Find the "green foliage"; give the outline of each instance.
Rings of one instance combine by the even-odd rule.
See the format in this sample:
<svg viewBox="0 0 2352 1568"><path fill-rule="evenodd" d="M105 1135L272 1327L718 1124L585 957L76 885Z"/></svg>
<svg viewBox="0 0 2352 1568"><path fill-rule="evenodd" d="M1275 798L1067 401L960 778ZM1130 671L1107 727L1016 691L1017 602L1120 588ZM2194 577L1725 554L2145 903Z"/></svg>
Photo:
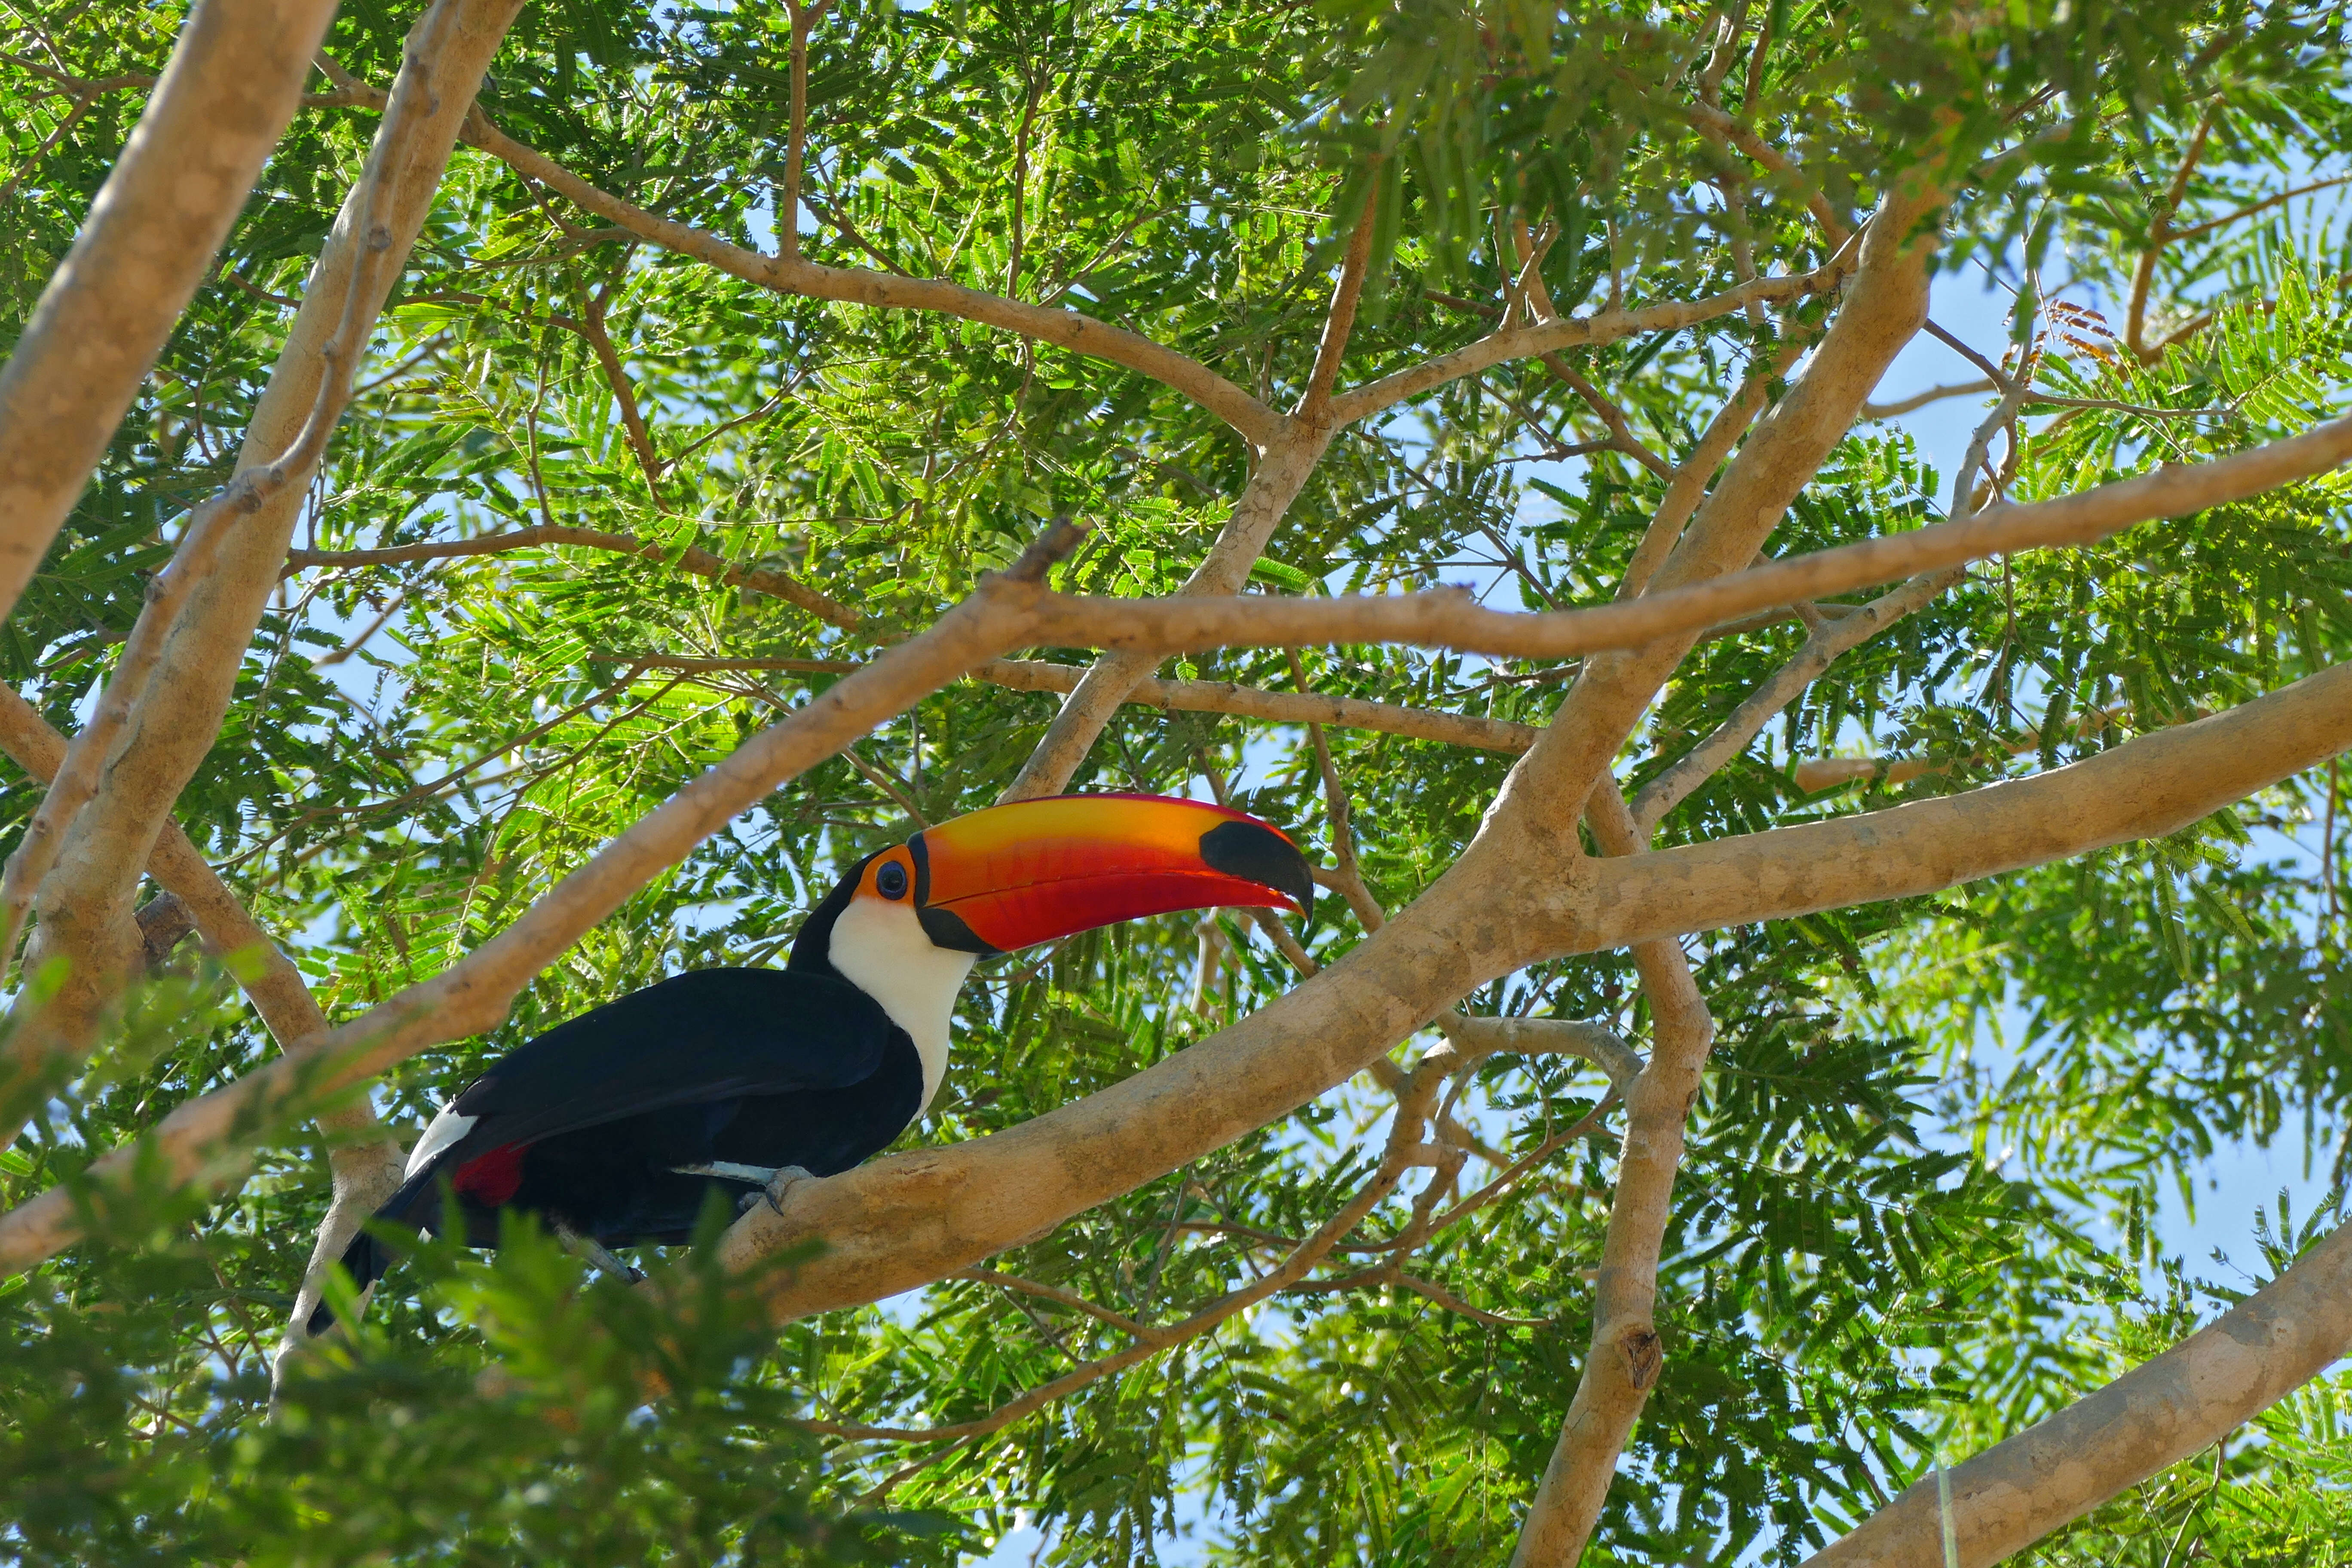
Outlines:
<svg viewBox="0 0 2352 1568"><path fill-rule="evenodd" d="M1537 270L1561 310L1686 299L1817 265L1834 250L1810 209L1853 217L1900 176L1954 193L1945 256L1993 268L2039 386L2096 405L2025 421L2003 483L2032 500L2305 427L2352 382L2344 234L2292 205L2195 226L2336 174L2349 144L2340 16L2296 4L1122 5L845 0L811 46L807 212L777 213L784 176L790 25L780 7L562 4L527 8L483 106L504 129L609 191L743 243L1072 307L1171 344L1278 407L1305 388L1343 240L1369 212L1375 249L1349 384L1475 341L1520 270L1508 218L1557 226ZM305 1363L268 1420L267 1363L324 1206L325 1147L301 1128L217 1205L150 1183L100 1216L105 1244L0 1285L0 1554L34 1562L958 1561L1037 1521L1066 1564L1494 1562L1505 1557L1575 1384L1615 1162L1613 1127L1537 1167L1412 1258L1409 1272L1473 1311L1392 1286L1289 1295L968 1446L835 1441L803 1424L926 1426L982 1416L1127 1342L1116 1326L969 1279L773 1331L685 1248L659 1302L582 1272L527 1230L487 1258L431 1247L401 1264L357 1338ZM962 321L772 294L597 228L465 148L373 345L298 545L377 551L545 524L634 534L662 559L572 546L299 571L265 616L220 742L179 818L343 1016L434 975L829 673L667 670L650 657L828 662L926 624L1046 519L1086 516L1097 531L1059 580L1129 595L1172 591L1222 527L1251 455L1165 386ZM2157 845L1687 942L1721 1030L1660 1268L1666 1366L1612 1492L1593 1561L1791 1563L1924 1472L2146 1359L2229 1299L2195 1282L2145 1232L2153 1200L2221 1141L2282 1134L2299 1112L2323 1159L2352 1082L2334 773L2294 781ZM2352 632L2343 479L1991 564L1846 659L1670 816L1661 843L1692 842L1969 789L2060 765L2338 662ZM1537 609L1611 598L1664 488L1543 363L1460 378L1337 441L1257 568L1281 593L1371 592L1472 576L1489 604ZM231 470L243 426L374 118L309 110L273 162L1 644L5 677L68 731L178 521ZM835 868L905 834L908 803L935 821L992 800L1053 712L1052 700L964 683L732 822L540 977L492 1033L393 1070L377 1107L411 1130L487 1058L632 985L780 954ZM1211 976L1198 931L1174 919L985 966L967 991L955 1068L908 1146L1017 1126L1183 1048L1296 981L1246 926ZM1354 1192L1376 1157L1389 1100L1360 1081L1018 1249L992 1266L1149 1321L1168 1321L1262 1272ZM38 66L85 80L154 71L178 10L119 5L18 7L0 26L0 320L20 323L134 123L139 99L108 91L75 110ZM2336 1563L2346 1528L2340 1382L2317 1384L2042 1549L2050 1563ZM274 1053L216 970L137 995L92 1070L46 1096L30 1133L0 1160L14 1204ZM1370 887L1398 909L1443 873L1475 831L1510 759L1361 731L1328 736ZM1319 767L1297 730L1127 709L1076 787L1226 792L1331 858ZM1670 457L1687 451L1729 388L1835 308L1825 301L1578 352L1573 363ZM1540 723L1574 667L1412 649L1303 649L1316 690ZM1948 480L1887 428L1844 441L1790 511L1775 554L1896 531L1948 509ZM1633 739L1618 771L1631 786L1685 755L1794 650L1789 622L1703 644ZM1512 1159L1574 1123L1605 1087L1579 1065L1497 1058L1454 1108ZM1622 953L1538 965L1481 989L1472 1009L1650 1028ZM872 637L677 565L688 548L788 570L869 617ZM346 6L329 42L348 68L382 84L414 7ZM1929 771L1807 794L1792 764L1827 752L1919 759ZM1689 110L1712 90L1724 111L1790 156L1776 174L1707 134ZM1283 652L1197 656L1173 672L1287 689ZM2113 340L2158 213L2146 363ZM1360 935L1336 899L1298 931L1318 960ZM1381 1206L1350 1242L1370 1249L1412 1216L1416 1186ZM0 823L28 813L32 786L0 777Z"/></svg>

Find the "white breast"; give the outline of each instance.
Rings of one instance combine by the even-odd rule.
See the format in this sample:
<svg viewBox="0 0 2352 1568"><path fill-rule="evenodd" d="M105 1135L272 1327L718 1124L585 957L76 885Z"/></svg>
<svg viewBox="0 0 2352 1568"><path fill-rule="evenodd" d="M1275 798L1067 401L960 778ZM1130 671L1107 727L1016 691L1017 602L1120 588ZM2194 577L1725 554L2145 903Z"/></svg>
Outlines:
<svg viewBox="0 0 2352 1568"><path fill-rule="evenodd" d="M924 1086L919 1115L928 1109L943 1079L955 998L976 959L974 954L939 948L923 931L911 903L863 897L853 899L835 923L828 954L837 973L874 998L911 1038L921 1059Z"/></svg>

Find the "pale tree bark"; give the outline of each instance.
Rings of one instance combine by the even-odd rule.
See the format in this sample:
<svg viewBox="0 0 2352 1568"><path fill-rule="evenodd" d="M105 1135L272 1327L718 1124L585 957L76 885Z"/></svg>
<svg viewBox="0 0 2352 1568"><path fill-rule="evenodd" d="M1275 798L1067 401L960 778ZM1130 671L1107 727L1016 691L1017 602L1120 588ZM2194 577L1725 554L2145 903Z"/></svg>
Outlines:
<svg viewBox="0 0 2352 1568"><path fill-rule="evenodd" d="M1232 595L1238 591L1328 445L1330 432L1308 429L1286 434L1263 453L1216 543L1180 590L1189 595ZM1114 652L1097 660L1066 700L1019 773L999 798L1011 801L1056 794L1064 788L1112 716L1165 655L1161 651Z"/></svg>
<svg viewBox="0 0 2352 1568"><path fill-rule="evenodd" d="M1817 620L1800 651L1748 696L1730 716L1682 758L1643 787L1630 805L1636 835L1646 841L1662 819L1693 791L1741 752L1770 721L1842 657L1909 615L1925 607L1962 579L1966 568L1953 565L1920 574L1835 621ZM1992 493L1993 477L1988 461L1990 443L2000 429L2011 426L2028 388L2021 382L2012 386L1977 432L1955 478L1951 521L1963 522L1977 510L1980 495ZM1988 476L1979 488L1979 473Z"/></svg>
<svg viewBox="0 0 2352 1568"><path fill-rule="evenodd" d="M1657 1030L1648 1066L1627 1095L1627 1127L1595 1290L1593 1331L1580 1383L1515 1547L1513 1568L1570 1568L1581 1555L1604 1503L1623 1446L1664 1365L1654 1319L1658 1257L1671 1215L1673 1187L1715 1028L1678 944L1654 937L1632 947ZM1860 405L1925 318L1932 240L1913 231L1935 204L1916 197L1884 203L1863 235L1856 279L1802 377L1760 421L1652 577L1627 589L1631 595L1727 575L1748 564L1853 423ZM1608 856L1636 857L1647 846L1609 773L1611 761L1660 688L1686 656L1693 639L1683 635L1634 652L1589 659L1547 734L1528 754L1513 779L1556 855L1580 858L1571 826L1583 814ZM1654 526L1635 561L1659 549L1667 528Z"/></svg>
<svg viewBox="0 0 2352 1568"><path fill-rule="evenodd" d="M181 313L210 269L215 253L297 107L316 51L335 13L334 0L204 0L192 10L164 72L66 258L47 284L0 378L0 621L11 611L79 498Z"/></svg>
<svg viewBox="0 0 2352 1568"><path fill-rule="evenodd" d="M1938 1477L1931 1472L1840 1541L1808 1559L1804 1568L1987 1568L2165 1468L2216 1443L2352 1351L2352 1226L2344 1226L2321 1242L2271 1283L2174 1348L2066 1408Z"/></svg>
<svg viewBox="0 0 2352 1568"><path fill-rule="evenodd" d="M39 1011L43 1048L80 1049L137 947L131 915L138 878L178 795L213 744L247 647L278 575L304 491L300 483L281 484L216 541L192 525L183 546L215 545L218 553L194 583L124 721L122 737L103 761L95 793L65 828L53 867L39 884L31 967L63 959L66 986ZM271 463L291 447L318 404L328 365L322 355L350 317L362 342L422 226L473 94L520 0L439 0L413 30L403 75L413 77L421 112L411 121L386 124L368 163L312 271L301 308L247 429L239 470ZM420 38L435 39L429 57L416 53ZM355 278L369 297L350 299Z"/></svg>
<svg viewBox="0 0 2352 1568"><path fill-rule="evenodd" d="M1757 555L1791 502L1853 425L1857 411L1893 359L1924 322L1934 236L1916 230L1939 204L1929 195L1889 196L1860 236L1859 267L1833 322L1784 399L1763 416L1649 585L1644 599L1739 571ZM1519 774L1546 796L1535 816L1560 839L1571 839L1585 802L1650 702L1689 650L1689 636L1664 635L1647 648L1589 660L1545 736L1530 752ZM1630 611L1643 601L1636 598L1609 608ZM1801 592L1782 603L1820 596Z"/></svg>
<svg viewBox="0 0 2352 1568"><path fill-rule="evenodd" d="M307 1050L326 1032L329 1024L299 970L217 875L175 821L165 821L146 869L156 884L182 900L209 949L230 960L228 967L284 1054ZM330 1211L289 1319L287 1344L293 1344L316 1301L323 1267L339 1257L362 1220L389 1197L400 1180L404 1151L383 1130L363 1096L317 1117L318 1129L326 1140L332 1185ZM0 748L40 783L53 780L66 754L67 742L16 692L0 684Z"/></svg>
<svg viewBox="0 0 2352 1568"><path fill-rule="evenodd" d="M1717 1029L1678 941L1655 937L1631 947L1653 1017L1654 1045L1643 1070L1624 1090L1626 1121L1593 1298L1594 1326L1580 1379L1510 1559L1514 1568L1572 1568L1581 1556L1613 1479L1620 1453L1664 1366L1664 1348L1654 1322L1658 1265L1691 1110L1696 1101ZM1597 843L1612 857L1637 856L1648 849L1613 783L1594 790L1591 817Z"/></svg>
<svg viewBox="0 0 2352 1568"><path fill-rule="evenodd" d="M783 1218L761 1207L737 1223L722 1245L736 1266L820 1236L828 1251L763 1286L779 1313L800 1314L875 1300L969 1266L1192 1161L1342 1082L1475 984L1542 959L1926 891L2176 829L2352 746L2352 668L2326 671L2213 719L2132 741L2082 763L1960 796L1632 858L1585 859L1566 875L1533 852L1517 806L1498 806L1457 866L1348 955L1256 1014L1130 1079L1017 1128L953 1147L909 1152L793 1189ZM0 1221L0 1262L9 1257L7 1221Z"/></svg>
<svg viewBox="0 0 2352 1568"><path fill-rule="evenodd" d="M1237 594L1324 454L1338 426L1331 419L1332 391L1353 330L1375 225L1377 197L1368 202L1351 232L1305 394L1297 411L1265 446L1213 547L1179 591L1183 595L1226 596ZM1114 652L1100 658L1067 698L1001 800L1010 802L1061 792L1114 714L1159 661L1156 655Z"/></svg>
<svg viewBox="0 0 2352 1568"><path fill-rule="evenodd" d="M1582 859L1562 865L1528 825L1534 791L1507 788L1466 855L1414 905L1330 971L1219 1037L1231 1058L1202 1087L1185 1132L1262 1124L1345 1079L1476 984L1543 958L1924 891L2175 828L2330 757L2352 739L2352 673L2330 670L2211 719L2136 740L2092 760L2032 779L1873 814L1658 852L1633 862ZM493 1027L520 987L621 901L751 804L971 668L1013 647L1035 644L1043 561L992 582L929 632L895 647L764 731L600 851L509 929L455 966L333 1031L305 1061L278 1063L181 1107L142 1140L96 1163L93 1178L110 1179L151 1148L173 1173L194 1174L241 1137L236 1129L291 1096L345 1089L435 1044ZM1010 1205L1031 1222L1010 1233L940 1215L965 1238L931 1274L929 1247L872 1233L801 1278L854 1292L856 1279L893 1279L885 1295L970 1263L1077 1210L1058 1207L1065 1193L1092 1193L1078 1207L1123 1192L1216 1147L1113 1136L1111 1152L1074 1184L1021 1167L1007 1191L1036 1194ZM0 1268L21 1268L68 1244L79 1232L72 1195L58 1188L0 1218ZM1139 1110L1167 1063L1080 1104L1136 1130L1152 1122ZM887 1214L891 1161L814 1184ZM1026 1160L1055 1167L1059 1123L1049 1118L952 1152L959 1170L973 1151L1032 1137ZM740 1243L739 1258L786 1245L798 1231L760 1232L756 1222ZM1360 968L1379 973L1338 1003L1329 996L1335 975L1354 986ZM1317 1048L1300 1052L1286 1042L1294 1027ZM1202 1045L1182 1054L1187 1063L1218 1056Z"/></svg>
<svg viewBox="0 0 2352 1568"><path fill-rule="evenodd" d="M101 1182L130 1170L143 1151L154 1152L176 1179L219 1179L239 1168L235 1151L254 1140L256 1129L282 1121L289 1107L349 1089L432 1045L488 1031L499 1025L520 988L630 896L756 802L990 658L1030 640L1024 597L1079 540L1079 531L1061 525L927 632L893 647L782 721L758 733L569 875L511 926L446 971L405 989L300 1050L175 1110L141 1140L95 1162L89 1173ZM0 1253L27 1264L70 1243L82 1224L72 1194L60 1187L0 1218Z"/></svg>

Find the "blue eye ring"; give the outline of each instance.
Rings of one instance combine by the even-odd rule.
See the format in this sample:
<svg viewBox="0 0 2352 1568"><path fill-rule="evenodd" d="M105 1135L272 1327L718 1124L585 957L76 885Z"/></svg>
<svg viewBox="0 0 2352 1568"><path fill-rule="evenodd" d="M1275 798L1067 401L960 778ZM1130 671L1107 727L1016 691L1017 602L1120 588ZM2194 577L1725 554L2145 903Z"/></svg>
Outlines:
<svg viewBox="0 0 2352 1568"><path fill-rule="evenodd" d="M883 898L895 900L905 897L908 889L908 877L906 868L897 861L886 861L876 870L875 888Z"/></svg>

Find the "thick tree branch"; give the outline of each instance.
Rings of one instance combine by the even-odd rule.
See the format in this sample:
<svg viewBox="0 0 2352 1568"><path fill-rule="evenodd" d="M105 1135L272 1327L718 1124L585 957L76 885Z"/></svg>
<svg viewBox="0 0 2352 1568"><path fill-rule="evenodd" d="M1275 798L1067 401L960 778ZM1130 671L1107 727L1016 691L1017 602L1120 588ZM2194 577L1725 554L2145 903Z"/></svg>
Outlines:
<svg viewBox="0 0 2352 1568"><path fill-rule="evenodd" d="M796 1188L789 1221L757 1209L730 1230L724 1256L738 1267L814 1236L826 1238L827 1255L763 1286L775 1310L793 1315L875 1300L969 1266L1224 1144L1345 1080L1476 984L1542 958L1926 891L2177 828L2330 756L2352 742L2352 668L2326 672L2216 719L2135 741L2055 773L1959 796L1753 837L1579 864L1570 877L1523 828L1525 806L1504 801L1463 858L1416 902L1320 974L1250 1016L1118 1085L1016 1128L950 1148L913 1151Z"/></svg>
<svg viewBox="0 0 2352 1568"><path fill-rule="evenodd" d="M1622 601L1645 594L1652 578L1675 549L1687 522L1704 499L1716 472L1766 405L1770 384L1787 370L1803 349L1800 342L1784 343L1748 374L1733 395L1717 410L1694 448L1676 466L1666 490L1628 565L1615 596Z"/></svg>
<svg viewBox="0 0 2352 1568"><path fill-rule="evenodd" d="M1574 1568L1598 1519L1625 1441L1663 1367L1664 1352L1654 1322L1658 1260L1672 1214L1672 1192L1685 1146L1686 1124L1715 1037L1715 1025L1677 941L1659 937L1632 945L1652 1015L1654 1043L1646 1063L1623 1090L1628 1114L1596 1286L1593 1331L1580 1382L1512 1557L1513 1568ZM1611 857L1639 858L1647 847L1613 783L1594 790L1590 817L1597 843Z"/></svg>
<svg viewBox="0 0 2352 1568"><path fill-rule="evenodd" d="M570 874L509 928L440 974L406 989L314 1043L224 1088L183 1104L140 1140L93 1163L89 1177L98 1183L116 1179L150 1156L180 1178L233 1168L222 1156L297 1105L348 1089L433 1045L493 1028L529 980L636 890L751 805L1021 637L1020 589L1033 587L1051 560L1076 545L1077 531L1057 526L1003 576L992 579L926 633L894 647L785 720L761 731ZM21 1268L72 1242L82 1222L72 1189L60 1186L0 1218L0 1268Z"/></svg>
<svg viewBox="0 0 2352 1568"><path fill-rule="evenodd" d="M1202 1337L1249 1307L1296 1286L1395 1188L1408 1170L1431 1161L1422 1136L1433 1102L1451 1066L1451 1052L1438 1051L1416 1065L1400 1099L1381 1163L1356 1194L1275 1268L1170 1325L1127 1324L1139 1342L1110 1356L1094 1361L1005 1403L982 1418L922 1428L886 1427L814 1421L798 1423L804 1430L846 1439L925 1443L962 1442L995 1432L1051 1403L1181 1343Z"/></svg>
<svg viewBox="0 0 2352 1568"><path fill-rule="evenodd" d="M2161 1356L1946 1473L1917 1481L1848 1535L1806 1561L1809 1568L1987 1568L2167 1468L2220 1440L2352 1350L2352 1226L2340 1227L2268 1285Z"/></svg>
<svg viewBox="0 0 2352 1568"><path fill-rule="evenodd" d="M329 1026L299 970L223 881L175 822L167 821L148 860L148 875L184 905L210 950L234 959L231 971L283 1053L309 1049ZM330 1142L329 1161L335 1191L289 1321L288 1345L315 1305L325 1266L340 1256L362 1221L390 1196L399 1181L404 1152L398 1142L387 1138L364 1098L320 1114L317 1126ZM6 686L0 684L0 749L45 785L53 779L66 755L67 743L29 703Z"/></svg>
<svg viewBox="0 0 2352 1568"><path fill-rule="evenodd" d="M1825 909L1910 896L2171 832L2328 759L2352 744L2352 666L2337 666L2213 717L2143 735L2081 762L2021 779L1874 812L1654 851L1633 865L1606 859L1583 862L1567 888L1524 914L1544 955L1590 951L1643 939L1797 916Z"/></svg>
<svg viewBox="0 0 2352 1568"><path fill-rule="evenodd" d="M206 0L192 9L164 75L0 374L0 621L7 616L81 492L181 312L208 274L218 248L299 103L312 56L335 12L333 0Z"/></svg>
<svg viewBox="0 0 2352 1568"><path fill-rule="evenodd" d="M1759 553L1788 508L1848 431L1863 400L1924 319L1934 236L1915 231L1940 205L1933 193L1907 191L1887 196L1858 238L1856 277L1801 378L1759 421L1642 596L1588 614L1638 614L1642 605L1717 589ZM1572 836L1584 805L1650 701L1687 654L1690 637L1665 636L1634 652L1588 660L1547 733L1515 772L1542 801L1538 816L1564 843ZM1817 592L1797 592L1779 600L1790 605L1822 596Z"/></svg>
<svg viewBox="0 0 2352 1568"><path fill-rule="evenodd" d="M2163 466L2147 474L2041 502L1995 506L1966 519L1840 546L1587 609L1534 614L1493 611L1478 606L1465 590L1314 599L1253 595L1240 598L1135 600L1041 595L1033 601L1033 645L1099 646L1165 653L1217 647L1300 647L1336 643L1409 643L1504 657L1549 659L1631 648L1645 650L1627 658L1674 666L1650 645L1672 643L1678 661L1683 640L1740 617L2025 549L2088 545L2144 521L2181 516L2281 488L2330 470L2352 457L2352 416L2296 437L2207 463ZM1579 690L1592 681L1595 660L1580 678ZM1744 531L1763 526L1749 513ZM1545 735L1562 736L1557 719Z"/></svg>
<svg viewBox="0 0 2352 1568"><path fill-rule="evenodd" d="M435 100L419 64L449 51L464 35L465 14L457 0L444 0L418 22L375 149L345 205L349 266L333 320L313 342L303 342L300 314L286 356L298 351L307 400L286 412L283 446L259 447L270 426L257 411L236 478L189 516L171 563L150 583L145 604L89 725L70 742L60 771L0 882L0 952L12 949L16 919L37 885L41 922L31 953L37 963L65 960L65 982L35 1010L19 1006L8 1050L19 1070L36 1068L50 1054L85 1049L99 1011L129 968L136 943L131 911L138 877L181 788L210 746L275 570L256 571L249 542L272 514L290 527L297 503L350 396L353 372L377 309L399 273L393 236L402 193L394 182L415 143L432 142ZM238 572L261 579L235 645L194 671L173 658L220 580ZM209 685L216 700L208 715L178 677ZM16 1127L0 1127L0 1145L13 1139Z"/></svg>
<svg viewBox="0 0 2352 1568"><path fill-rule="evenodd" d="M1212 549L1179 592L1211 613L1242 611L1265 600L1234 598L1328 447L1332 426L1310 423L1298 425L1263 453ZM1155 647L1101 658L1072 691L1002 799L1011 801L1055 794L1064 789L1115 711L1169 649Z"/></svg>

